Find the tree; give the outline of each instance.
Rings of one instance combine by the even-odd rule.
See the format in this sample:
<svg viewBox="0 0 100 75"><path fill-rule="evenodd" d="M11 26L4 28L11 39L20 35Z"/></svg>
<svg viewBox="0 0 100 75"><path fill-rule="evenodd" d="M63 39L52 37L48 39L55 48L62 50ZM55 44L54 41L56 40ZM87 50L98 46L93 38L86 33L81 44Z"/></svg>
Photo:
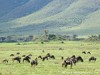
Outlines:
<svg viewBox="0 0 100 75"><path fill-rule="evenodd" d="M5 39L7 38L3 37L0 37L0 42L5 42Z"/></svg>
<svg viewBox="0 0 100 75"><path fill-rule="evenodd" d="M32 41L33 40L33 36L31 35L28 37L29 41Z"/></svg>
<svg viewBox="0 0 100 75"><path fill-rule="evenodd" d="M45 41L48 41L48 30L44 30L45 36Z"/></svg>
<svg viewBox="0 0 100 75"><path fill-rule="evenodd" d="M78 35L74 34L73 36L73 40L76 40Z"/></svg>
<svg viewBox="0 0 100 75"><path fill-rule="evenodd" d="M99 40L100 38L100 33L98 36Z"/></svg>
<svg viewBox="0 0 100 75"><path fill-rule="evenodd" d="M31 35L27 37L26 37L25 41L28 42L33 40L33 36Z"/></svg>
<svg viewBox="0 0 100 75"><path fill-rule="evenodd" d="M12 38L12 36L7 36L6 40L8 41L6 42L11 42Z"/></svg>
<svg viewBox="0 0 100 75"><path fill-rule="evenodd" d="M49 40L53 40L57 39L56 35L53 34L49 34L48 39Z"/></svg>
<svg viewBox="0 0 100 75"><path fill-rule="evenodd" d="M98 40L98 36L96 35L91 35L90 37L89 35L89 40L95 41Z"/></svg>

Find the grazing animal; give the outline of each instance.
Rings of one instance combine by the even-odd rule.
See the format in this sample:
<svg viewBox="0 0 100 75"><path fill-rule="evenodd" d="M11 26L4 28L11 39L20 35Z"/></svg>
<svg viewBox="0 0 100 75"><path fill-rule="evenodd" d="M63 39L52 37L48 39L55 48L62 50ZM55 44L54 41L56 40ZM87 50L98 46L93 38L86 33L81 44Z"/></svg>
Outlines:
<svg viewBox="0 0 100 75"><path fill-rule="evenodd" d="M84 52L83 50L82 54L86 54L85 50Z"/></svg>
<svg viewBox="0 0 100 75"><path fill-rule="evenodd" d="M79 57L76 57L77 63L79 61L84 62L83 58L81 56L77 56Z"/></svg>
<svg viewBox="0 0 100 75"><path fill-rule="evenodd" d="M21 57L17 56L19 57L16 57L12 59L14 63L14 60L18 61L20 64L21 60Z"/></svg>
<svg viewBox="0 0 100 75"><path fill-rule="evenodd" d="M91 52L87 52L87 54L91 54Z"/></svg>
<svg viewBox="0 0 100 75"><path fill-rule="evenodd" d="M61 59L63 60L64 58L62 55Z"/></svg>
<svg viewBox="0 0 100 75"><path fill-rule="evenodd" d="M55 56L53 55L51 55L50 58L55 59Z"/></svg>
<svg viewBox="0 0 100 75"><path fill-rule="evenodd" d="M89 58L89 62L94 61L94 63L97 59L93 56Z"/></svg>
<svg viewBox="0 0 100 75"><path fill-rule="evenodd" d="M22 57L25 57L27 55L22 55Z"/></svg>
<svg viewBox="0 0 100 75"><path fill-rule="evenodd" d="M63 67L67 67L69 64L71 69L72 69L73 62L70 58L69 60L64 60L63 64L62 62L62 67L65 66Z"/></svg>
<svg viewBox="0 0 100 75"><path fill-rule="evenodd" d="M77 59L75 58L70 58L70 60L72 60L74 65L76 65L77 61Z"/></svg>
<svg viewBox="0 0 100 75"><path fill-rule="evenodd" d="M46 56L42 58L42 61L48 60L48 56Z"/></svg>
<svg viewBox="0 0 100 75"><path fill-rule="evenodd" d="M10 54L10 56L14 56L14 54Z"/></svg>
<svg viewBox="0 0 100 75"><path fill-rule="evenodd" d="M74 65L76 65L77 59L75 55L72 55L71 58L68 58L72 60Z"/></svg>
<svg viewBox="0 0 100 75"><path fill-rule="evenodd" d="M41 44L44 44L44 42L41 42Z"/></svg>
<svg viewBox="0 0 100 75"><path fill-rule="evenodd" d="M74 65L76 65L77 60L75 55L74 55L70 57L65 58L67 59L65 60L72 60Z"/></svg>
<svg viewBox="0 0 100 75"><path fill-rule="evenodd" d="M36 66L38 65L37 57L36 59L31 61L31 68L33 65Z"/></svg>
<svg viewBox="0 0 100 75"><path fill-rule="evenodd" d="M46 56L49 57L52 55L49 53L48 52Z"/></svg>
<svg viewBox="0 0 100 75"><path fill-rule="evenodd" d="M66 58L62 64L62 68L63 66L68 67L66 66L70 65L72 69L73 64L76 65L76 63L80 61L83 62L83 58L80 56L76 57L74 54L73 56Z"/></svg>
<svg viewBox="0 0 100 75"><path fill-rule="evenodd" d="M62 67L66 65L66 60L64 60L62 64Z"/></svg>
<svg viewBox="0 0 100 75"><path fill-rule="evenodd" d="M75 65L76 63L75 59L76 61L75 56L74 54L73 56L69 57L66 58L62 64L62 68L63 66L66 67L69 65L70 65L71 70L74 63Z"/></svg>
<svg viewBox="0 0 100 75"><path fill-rule="evenodd" d="M26 61L29 63L30 63L30 58L31 60L30 56L27 56L23 58L23 62Z"/></svg>
<svg viewBox="0 0 100 75"><path fill-rule="evenodd" d="M4 59L3 62L4 63L8 63L8 59Z"/></svg>
<svg viewBox="0 0 100 75"><path fill-rule="evenodd" d="M37 57L41 59L42 59L42 58L41 54L40 56Z"/></svg>
<svg viewBox="0 0 100 75"><path fill-rule="evenodd" d="M59 50L63 50L63 48L59 48Z"/></svg>
<svg viewBox="0 0 100 75"><path fill-rule="evenodd" d="M21 53L18 52L15 54L19 55Z"/></svg>
<svg viewBox="0 0 100 75"><path fill-rule="evenodd" d="M62 41L61 43L63 44L65 42Z"/></svg>

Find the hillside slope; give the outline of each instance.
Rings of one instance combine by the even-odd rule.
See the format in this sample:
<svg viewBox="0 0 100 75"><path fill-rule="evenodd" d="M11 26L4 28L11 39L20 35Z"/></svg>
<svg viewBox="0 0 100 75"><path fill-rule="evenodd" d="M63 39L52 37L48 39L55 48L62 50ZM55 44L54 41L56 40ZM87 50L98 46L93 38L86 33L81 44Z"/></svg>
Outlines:
<svg viewBox="0 0 100 75"><path fill-rule="evenodd" d="M72 28L68 30L67 31L68 32L75 33L83 35L89 35L96 34L100 34L100 10L97 11L87 16L85 20L82 24L77 27L77 26ZM65 32L66 32L66 31L65 31Z"/></svg>
<svg viewBox="0 0 100 75"><path fill-rule="evenodd" d="M11 20L25 16L35 12L39 10L53 0L27 0L26 4L25 1L25 0L19 0L18 3L17 2L13 1L12 0L11 2L15 2L15 4L16 4L20 3L18 4L22 3L20 2L23 1L21 2L25 4L19 5L19 6L13 9L7 13L7 14L0 18L0 19L4 20L8 20L6 21ZM8 5L12 6L14 5L14 3ZM6 0L9 2L10 4L10 1L9 0ZM9 8L8 7L8 9L9 9Z"/></svg>
<svg viewBox="0 0 100 75"><path fill-rule="evenodd" d="M35 3L37 3L36 5L38 6L36 11L33 7L31 8L25 7L29 2L17 8L11 12L10 11L9 15L5 15L6 20L7 18L10 19L6 16L10 16L14 18L16 19L7 22L1 23L0 24L1 28L0 29L1 34L8 35L15 34L16 32L16 35L26 35L39 34L43 33L44 28L45 29L48 29L50 33L65 34L77 34L83 36L93 34L99 34L100 32L99 27L100 27L99 23L100 17L100 0L37 0L29 0L32 1L30 5L29 3L29 6ZM23 15L24 16L19 16L19 18L12 15L10 14L14 13L19 14L15 12L20 9L21 10L23 8L21 15ZM24 15L25 10L27 10L28 14L26 15ZM42 4L40 3L44 1L44 3ZM31 9L33 11L30 13ZM20 13L19 10L18 12Z"/></svg>
<svg viewBox="0 0 100 75"><path fill-rule="evenodd" d="M10 12L18 7L23 5L29 1L30 0L0 0L0 18L4 16Z"/></svg>

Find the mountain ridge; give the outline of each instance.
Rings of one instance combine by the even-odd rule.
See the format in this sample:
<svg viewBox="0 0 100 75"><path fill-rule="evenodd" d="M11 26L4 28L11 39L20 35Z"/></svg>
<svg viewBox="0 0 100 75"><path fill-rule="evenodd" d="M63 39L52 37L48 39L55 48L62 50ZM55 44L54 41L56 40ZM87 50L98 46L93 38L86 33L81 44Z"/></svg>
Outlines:
<svg viewBox="0 0 100 75"><path fill-rule="evenodd" d="M100 33L99 28L100 27L99 22L100 18L97 16L100 16L100 0L83 0L85 1L79 0L55 0L49 1L51 0L46 0L47 2L43 4L46 4L44 5L39 9L34 12L27 15L21 16L23 17L16 18L10 21L6 22L4 22L0 23L1 29L0 27L1 32L5 31L5 32L9 31L9 35L13 34L15 33L19 35L20 34L26 35L30 34L32 35L37 34L41 34L43 30L47 29L51 33L55 33L60 34L64 33L65 34L77 34L81 36L89 35L93 33L94 34L98 34ZM39 0L40 1L40 5L43 0ZM33 0L34 3L35 0ZM38 0L37 3L38 5ZM43 1L45 2L45 0ZM23 33L20 33L21 32ZM7 36L7 33L6 34Z"/></svg>

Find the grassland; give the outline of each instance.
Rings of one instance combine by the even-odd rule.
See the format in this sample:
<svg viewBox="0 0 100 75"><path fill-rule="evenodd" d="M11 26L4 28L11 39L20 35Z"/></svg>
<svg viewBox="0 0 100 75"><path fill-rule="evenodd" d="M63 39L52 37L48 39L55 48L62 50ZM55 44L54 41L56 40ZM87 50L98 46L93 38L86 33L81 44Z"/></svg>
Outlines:
<svg viewBox="0 0 100 75"><path fill-rule="evenodd" d="M63 44L59 41L53 41L49 42L42 44L39 42L33 42L25 43L21 43L21 45L17 45L17 43L0 43L0 75L100 75L100 43L98 42L84 42L80 41L82 42L70 41L65 41ZM41 55L43 56L47 54L47 53L51 53L51 54L55 55L56 59L54 60L51 59L51 60L46 61L42 62L39 58L38 62L39 62L38 66L34 67L30 67L32 66L28 63L23 63L19 64L19 63L15 61L16 62L12 62L12 57L10 57L10 54L15 54L16 57L17 56L19 55L16 55L17 52L20 52L20 54L19 56L22 56L24 54L29 54L31 53L33 55L31 59L31 60L36 58L37 56ZM79 55L83 57L84 61L85 62L80 62L75 65L77 66L73 66L73 70L72 68L71 70L69 65L67 68L62 67L61 64L62 63L61 56L68 57L68 56L72 56L73 54L77 56L79 56ZM89 57L92 57L90 56L95 56L97 59L98 60L94 63L95 62L88 62ZM2 63L2 60L6 58L7 59L9 59L9 63L7 64ZM86 51L86 52L90 51L91 53L91 55L89 54L82 54L82 51ZM46 51L43 54L42 50ZM59 50L59 48L62 48L62 50Z"/></svg>

